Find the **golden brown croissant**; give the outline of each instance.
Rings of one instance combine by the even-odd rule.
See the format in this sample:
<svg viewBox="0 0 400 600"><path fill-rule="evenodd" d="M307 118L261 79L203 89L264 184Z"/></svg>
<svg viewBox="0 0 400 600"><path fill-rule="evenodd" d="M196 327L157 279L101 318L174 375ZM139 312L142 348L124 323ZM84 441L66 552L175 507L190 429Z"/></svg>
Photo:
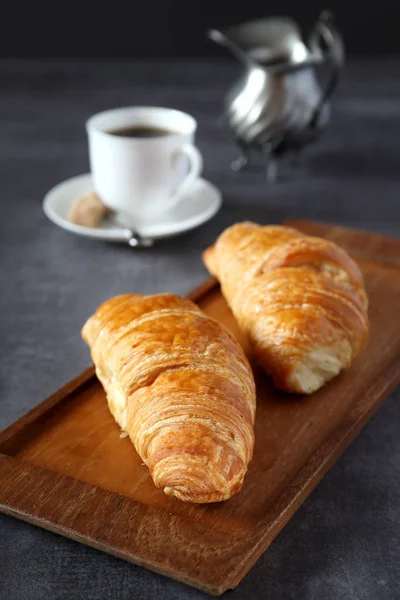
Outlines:
<svg viewBox="0 0 400 600"><path fill-rule="evenodd" d="M202 503L226 500L241 488L254 445L255 387L251 369L239 344L221 324L206 315L191 301L169 294L150 296L128 294L111 299L101 305L83 327L82 336L89 345L98 377L106 391L110 410L120 427L128 433L138 453L148 468L156 486L184 501Z"/></svg>
<svg viewBox="0 0 400 600"><path fill-rule="evenodd" d="M220 280L222 291L240 326L250 341L256 360L271 375L276 386L290 392L311 393L349 366L365 345L368 335L367 298L361 273L358 267L345 251L332 242L316 237L307 236L294 229L281 226L260 226L250 222L234 224L221 234L215 244L205 251L203 259L210 272Z"/></svg>

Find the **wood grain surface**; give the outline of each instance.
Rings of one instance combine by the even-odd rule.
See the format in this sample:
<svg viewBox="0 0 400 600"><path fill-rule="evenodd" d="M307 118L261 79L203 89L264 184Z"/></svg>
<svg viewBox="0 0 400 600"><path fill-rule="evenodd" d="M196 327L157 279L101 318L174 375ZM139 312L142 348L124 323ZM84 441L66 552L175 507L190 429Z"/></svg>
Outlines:
<svg viewBox="0 0 400 600"><path fill-rule="evenodd" d="M291 225L311 234L324 236L341 244L353 254L363 271L370 300L371 335L367 349L351 368L310 397L294 397L274 389L268 378L255 367L255 376L258 390L255 452L241 492L225 503L206 505L187 505L157 489L128 438L120 438L120 431L109 412L103 391L91 368L0 434L0 509L6 513L100 549L216 595L236 586L365 423L400 380L400 241L362 232L310 222L290 221ZM247 348L232 315L222 297L216 280L210 279L190 295L206 313L223 322Z"/></svg>

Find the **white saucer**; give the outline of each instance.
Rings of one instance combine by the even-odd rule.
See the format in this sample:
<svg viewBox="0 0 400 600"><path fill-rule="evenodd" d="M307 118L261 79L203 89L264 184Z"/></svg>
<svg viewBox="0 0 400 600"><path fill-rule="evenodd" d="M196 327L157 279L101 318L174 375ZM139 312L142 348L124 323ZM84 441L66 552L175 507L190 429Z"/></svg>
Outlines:
<svg viewBox="0 0 400 600"><path fill-rule="evenodd" d="M152 223L142 227L138 232L142 237L157 239L169 237L183 233L199 226L214 216L220 208L222 203L221 193L214 185L202 178L198 178L189 193L182 198L178 205L171 210L162 214ZM57 185L46 194L43 203L43 209L47 217L54 223L64 229L76 234L98 239L117 242L126 241L130 238L131 232L117 224L112 216L104 220L98 228L90 228L73 224L67 220L67 216L72 205L75 200L86 193L93 190L92 178L90 174L84 174L67 180Z"/></svg>

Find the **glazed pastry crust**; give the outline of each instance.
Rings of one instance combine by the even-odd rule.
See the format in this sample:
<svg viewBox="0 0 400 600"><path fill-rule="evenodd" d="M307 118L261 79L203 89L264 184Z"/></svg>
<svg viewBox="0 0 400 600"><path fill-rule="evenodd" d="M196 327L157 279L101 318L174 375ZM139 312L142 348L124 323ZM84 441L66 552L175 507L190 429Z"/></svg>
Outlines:
<svg viewBox="0 0 400 600"><path fill-rule="evenodd" d="M105 390L110 410L120 427L127 432L143 462L147 465L156 486L184 501L202 503L226 500L240 490L252 454L254 442L253 426L255 414L255 385L250 367L240 346L222 325L206 315L193 302L171 294L148 296L129 294L116 297L102 304L82 328L82 337L89 344L97 375Z"/></svg>
<svg viewBox="0 0 400 600"><path fill-rule="evenodd" d="M368 302L361 272L356 264L345 251L331 241L305 235L294 229L281 226L260 226L251 222L243 222L226 229L212 246L204 252L203 259L209 271L220 280L222 291L241 328L249 338L256 360L273 379L276 386L288 392L312 393L350 365L352 361L363 349L367 341L369 328L367 310Z"/></svg>

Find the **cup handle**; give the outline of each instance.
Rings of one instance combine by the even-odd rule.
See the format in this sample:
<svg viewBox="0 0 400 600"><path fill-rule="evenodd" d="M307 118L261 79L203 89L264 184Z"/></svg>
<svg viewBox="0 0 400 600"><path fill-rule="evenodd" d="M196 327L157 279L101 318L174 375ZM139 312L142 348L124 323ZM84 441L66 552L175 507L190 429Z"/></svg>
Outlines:
<svg viewBox="0 0 400 600"><path fill-rule="evenodd" d="M198 149L194 145L187 143L180 148L174 155L173 160L174 162L183 155L188 157L189 163L189 171L184 179L173 192L172 196L174 200L178 201L181 196L186 192L189 191L196 179L198 178L202 171L203 165L203 161L202 156Z"/></svg>

